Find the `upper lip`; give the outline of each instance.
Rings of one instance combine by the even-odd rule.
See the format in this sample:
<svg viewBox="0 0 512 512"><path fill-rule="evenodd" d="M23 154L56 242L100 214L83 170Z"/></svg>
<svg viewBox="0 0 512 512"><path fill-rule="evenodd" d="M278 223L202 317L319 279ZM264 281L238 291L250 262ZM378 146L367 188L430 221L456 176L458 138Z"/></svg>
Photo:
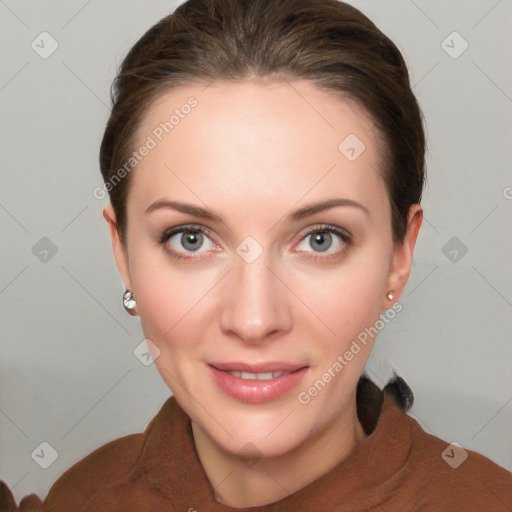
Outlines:
<svg viewBox="0 0 512 512"><path fill-rule="evenodd" d="M242 362L212 362L208 364L219 370L224 371L237 371L253 373L260 373L284 371L289 372L296 371L308 365L290 363L284 362L275 361L271 362L267 362L256 364L250 364Z"/></svg>

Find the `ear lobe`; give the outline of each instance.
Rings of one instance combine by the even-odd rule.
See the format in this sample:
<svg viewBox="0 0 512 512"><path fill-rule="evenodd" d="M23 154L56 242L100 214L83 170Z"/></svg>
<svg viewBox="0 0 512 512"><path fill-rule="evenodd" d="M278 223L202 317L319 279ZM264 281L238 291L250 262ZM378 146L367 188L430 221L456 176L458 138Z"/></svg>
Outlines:
<svg viewBox="0 0 512 512"><path fill-rule="evenodd" d="M103 215L108 227L111 239L112 247L117 268L124 283L126 288L131 288L131 284L129 276L129 272L128 259L126 249L121 240L119 229L115 212L111 202L103 209Z"/></svg>
<svg viewBox="0 0 512 512"><path fill-rule="evenodd" d="M388 279L388 290L392 290L394 294L393 302L397 301L406 286L410 273L413 254L419 231L423 218L423 210L419 204L413 204L409 210L407 232L403 242L399 244L395 244L393 252L393 260Z"/></svg>

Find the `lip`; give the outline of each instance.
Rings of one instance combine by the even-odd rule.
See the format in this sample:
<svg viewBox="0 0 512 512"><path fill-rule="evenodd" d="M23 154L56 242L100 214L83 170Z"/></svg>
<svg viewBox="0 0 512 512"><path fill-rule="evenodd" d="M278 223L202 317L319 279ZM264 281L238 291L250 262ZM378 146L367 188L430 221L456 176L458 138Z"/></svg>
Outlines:
<svg viewBox="0 0 512 512"><path fill-rule="evenodd" d="M221 390L233 398L243 402L257 404L272 401L282 396L298 386L308 372L309 367L285 363L272 363L256 364L236 363L211 363L206 365L211 375L213 380ZM291 373L269 380L257 380L253 379L247 380L231 375L226 371L241 371L253 373L266 373L272 371L286 371Z"/></svg>

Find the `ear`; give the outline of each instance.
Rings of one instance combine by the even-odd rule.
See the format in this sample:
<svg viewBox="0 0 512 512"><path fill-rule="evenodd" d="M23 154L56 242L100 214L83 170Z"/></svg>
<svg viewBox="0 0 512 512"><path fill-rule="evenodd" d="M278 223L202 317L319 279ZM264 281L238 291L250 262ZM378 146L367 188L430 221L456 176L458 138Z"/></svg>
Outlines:
<svg viewBox="0 0 512 512"><path fill-rule="evenodd" d="M110 203L103 209L103 215L108 227L111 239L114 256L118 270L126 288L131 289L131 284L129 274L128 258L126 249L121 240L115 212L111 203Z"/></svg>
<svg viewBox="0 0 512 512"><path fill-rule="evenodd" d="M410 207L408 217L408 226L406 235L403 242L394 246L393 253L392 266L388 277L387 290L395 292L392 300L386 299L387 308L391 307L392 303L396 302L402 293L407 283L410 273L414 249L423 218L423 210L419 204L415 204Z"/></svg>

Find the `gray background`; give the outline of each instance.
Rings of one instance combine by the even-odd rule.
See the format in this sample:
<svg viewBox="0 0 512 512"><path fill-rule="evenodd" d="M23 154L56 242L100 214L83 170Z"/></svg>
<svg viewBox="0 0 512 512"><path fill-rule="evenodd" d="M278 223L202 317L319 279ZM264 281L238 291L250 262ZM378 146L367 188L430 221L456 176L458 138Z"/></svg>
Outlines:
<svg viewBox="0 0 512 512"><path fill-rule="evenodd" d="M32 491L44 498L50 486L69 466L99 446L122 435L142 431L170 394L153 366L144 366L132 353L144 338L137 318L126 316L121 303L122 284L115 267L102 210L105 202L93 198L92 189L102 184L96 159L108 112L110 84L126 51L151 25L175 8L176 1L46 1L0 0L1 73L0 77L1 145L0 225L2 236L0 291L1 330L0 475L13 489L17 499ZM428 181L423 203L425 214L409 283L401 299L404 309L381 333L367 370L380 386L395 368L414 389L416 401L411 413L429 433L479 452L512 470L512 342L512 287L510 259L512 245L511 100L511 0L450 1L416 0L376 1L352 1L398 44L409 64L415 90L426 116L429 140ZM57 50L45 59L30 46L34 40L40 52L51 49L49 37L41 44L43 30L59 43ZM39 465L51 462L51 450L40 443L48 442L59 456L46 470ZM459 56L466 40L470 47Z"/></svg>

